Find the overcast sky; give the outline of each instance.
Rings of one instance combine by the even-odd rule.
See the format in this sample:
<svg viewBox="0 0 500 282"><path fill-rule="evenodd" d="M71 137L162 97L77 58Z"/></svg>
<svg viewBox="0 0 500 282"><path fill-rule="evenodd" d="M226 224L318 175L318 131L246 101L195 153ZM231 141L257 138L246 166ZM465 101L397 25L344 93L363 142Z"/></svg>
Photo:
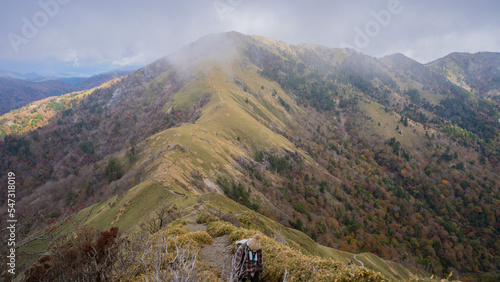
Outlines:
<svg viewBox="0 0 500 282"><path fill-rule="evenodd" d="M399 52L424 64L453 52L500 51L500 1L422 0L385 0L343 1L321 0L316 1L254 0L140 0L42 0L36 1L0 0L0 69L25 73L33 71L42 73L61 72L72 72L76 74L92 74L132 65L137 66L145 65L207 34L234 30L245 34L266 36L292 44L310 43L333 47L349 47L369 55L377 57Z"/></svg>

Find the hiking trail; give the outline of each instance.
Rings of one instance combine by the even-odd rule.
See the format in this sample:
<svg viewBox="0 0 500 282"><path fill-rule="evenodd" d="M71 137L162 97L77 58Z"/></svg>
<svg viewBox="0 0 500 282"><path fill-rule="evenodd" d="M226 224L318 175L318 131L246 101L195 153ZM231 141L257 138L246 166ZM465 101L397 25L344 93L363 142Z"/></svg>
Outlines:
<svg viewBox="0 0 500 282"><path fill-rule="evenodd" d="M230 274L232 266L232 245L228 235L213 238L213 244L209 245L202 245L201 250L199 256L201 260L207 263L221 271L222 276L220 281L225 281L229 279ZM184 226L193 232L200 231L206 231L207 229L206 224L196 224L196 219L198 216L199 211L203 209L203 204L194 211L194 215L187 217L186 220L194 224L188 224Z"/></svg>

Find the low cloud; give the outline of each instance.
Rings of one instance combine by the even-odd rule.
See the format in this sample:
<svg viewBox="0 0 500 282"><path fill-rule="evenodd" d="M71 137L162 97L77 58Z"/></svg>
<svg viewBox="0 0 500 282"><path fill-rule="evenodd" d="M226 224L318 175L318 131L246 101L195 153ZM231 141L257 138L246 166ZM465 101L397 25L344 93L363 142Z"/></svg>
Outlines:
<svg viewBox="0 0 500 282"><path fill-rule="evenodd" d="M500 3L496 1L412 1L408 0L358 1L318 1L312 2L279 0L275 1L247 0L169 1L153 0L138 1L124 0L90 1L72 0L42 0L38 1L1 1L0 6L1 23L0 30L0 60L17 61L58 61L77 66L107 65L116 67L130 65L144 65L171 53L185 45L207 34L234 30L246 34L267 36L293 44L310 43L336 48L348 43L355 47L355 37L358 30L371 32L368 43L359 48L362 53L378 57L397 52L401 52L421 62L427 62L455 51L469 52L486 51L500 51L500 41L497 36L500 25L500 20L496 13L500 8ZM388 24L373 16L397 3L401 8L401 13L392 13ZM27 27L27 21L37 29ZM43 8L51 4L52 10ZM59 3L57 10L54 3Z"/></svg>

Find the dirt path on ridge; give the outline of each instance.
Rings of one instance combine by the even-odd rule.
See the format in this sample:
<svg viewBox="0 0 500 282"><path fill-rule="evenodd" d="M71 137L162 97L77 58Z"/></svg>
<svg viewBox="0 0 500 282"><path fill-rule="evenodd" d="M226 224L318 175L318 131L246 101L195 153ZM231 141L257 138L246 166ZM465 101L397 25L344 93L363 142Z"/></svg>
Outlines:
<svg viewBox="0 0 500 282"><path fill-rule="evenodd" d="M213 244L209 245L201 245L201 251L199 255L201 260L216 268L220 270L222 274L221 281L228 281L232 266L232 245L228 235L224 235L224 236L213 238ZM195 209L193 214L185 219L194 224L188 224L184 226L193 232L200 231L206 231L207 229L206 224L196 224L196 219L199 212L205 207L202 205Z"/></svg>
<svg viewBox="0 0 500 282"><path fill-rule="evenodd" d="M232 263L232 255L231 244L228 234L220 237L214 238L212 245L203 245L200 254L200 258L212 266L220 270L222 274L222 278L221 281L228 281L229 276L231 271Z"/></svg>

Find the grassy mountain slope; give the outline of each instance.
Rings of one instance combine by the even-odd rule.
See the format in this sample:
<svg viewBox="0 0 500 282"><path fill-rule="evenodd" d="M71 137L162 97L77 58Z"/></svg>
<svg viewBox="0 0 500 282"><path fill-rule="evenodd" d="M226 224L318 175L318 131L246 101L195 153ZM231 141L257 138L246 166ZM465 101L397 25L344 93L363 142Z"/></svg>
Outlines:
<svg viewBox="0 0 500 282"><path fill-rule="evenodd" d="M189 191L184 191L188 196L180 196L172 193L160 185L150 182L146 182L132 189L124 195L122 199L113 198L109 201L91 208L98 209L95 217L89 218L90 226L107 229L111 222L113 226L120 226L121 230L131 231L143 222L145 216L139 217L137 216L147 214L147 206L175 205L178 209L185 211L188 215L194 213L202 216L213 211L224 214L240 215L235 217L242 223L246 223L247 229L259 231L271 238L281 236L283 244L293 247L300 252L308 256L318 256L324 258L331 258L335 261L345 264L353 261L353 254L325 247L314 242L306 235L301 232L287 228L249 209L215 193L200 195L188 195ZM364 253L357 256L358 260L363 261L368 269L377 272L381 272L382 275L391 279L408 279L412 277L423 277L427 274L416 269L407 268L391 262L382 260L374 255ZM182 224L192 224L184 218L178 221ZM199 209L201 202L204 209ZM81 212L88 212L89 208ZM132 216L125 216L128 212Z"/></svg>
<svg viewBox="0 0 500 282"><path fill-rule="evenodd" d="M175 190L185 192L185 196L175 194L163 185L150 181L146 181L130 189L122 195L113 197L103 202L82 210L75 218L84 217L88 225L97 229L106 230L113 226L118 226L123 233L129 235L154 217L157 210L164 206L174 206L183 216L157 232L161 233L177 226L184 226L188 228L196 223L189 221L189 217L197 217L197 222L206 222L208 231L214 239L227 234L235 241L247 237L256 232L264 235L266 267L264 274L267 279L273 279L283 277L287 265L289 273L289 278L301 280L308 279L327 281L332 278L352 280L359 276L361 281L377 281L384 279L398 280L424 277L429 275L417 269L402 266L392 262L383 260L369 253L358 254L355 261L353 254L325 247L316 243L303 233L283 226L268 218L263 216L216 193L206 193L202 195L193 195L179 187ZM310 273L310 269L296 266L303 264L309 264L314 265L319 258L326 259L323 263L330 264L335 267L322 269L321 277ZM278 257L282 257L287 252L287 259L280 264L275 261ZM293 271L295 266L298 273L302 273L302 277ZM369 270L362 270L361 263ZM150 210L153 205L156 210ZM139 275L145 275L140 270ZM231 222L225 221L232 218Z"/></svg>
<svg viewBox="0 0 500 282"><path fill-rule="evenodd" d="M495 97L499 95L500 83L500 71L499 67L500 61L500 54L491 52L481 52L476 54L462 53L453 53L443 58L437 60L428 64L430 68L445 76L452 82L467 89L467 90L475 92L484 97L488 96Z"/></svg>
<svg viewBox="0 0 500 282"><path fill-rule="evenodd" d="M495 275L498 231L494 206L498 204L498 132L487 113L494 113L494 105L453 84L424 66L398 55L379 60L350 51L305 45L293 46L270 39L228 33L208 36L130 75L118 83L94 91L65 113L57 114L45 127L22 136L8 136L2 144L2 169L14 171L19 175L19 204L48 218L62 217L67 207L79 212L84 206L94 205L89 224L101 230L118 225L124 233L131 232L161 203L175 202L179 211L193 212L207 201L217 213L249 214L261 223L246 228L259 230L270 238L281 231L295 251L332 259L348 272L345 263L353 258L353 253L371 269L390 279L426 276L417 266L440 276L462 273L470 275ZM284 271L267 268L268 275L283 275ZM230 238L237 239L248 231L233 234Z"/></svg>

